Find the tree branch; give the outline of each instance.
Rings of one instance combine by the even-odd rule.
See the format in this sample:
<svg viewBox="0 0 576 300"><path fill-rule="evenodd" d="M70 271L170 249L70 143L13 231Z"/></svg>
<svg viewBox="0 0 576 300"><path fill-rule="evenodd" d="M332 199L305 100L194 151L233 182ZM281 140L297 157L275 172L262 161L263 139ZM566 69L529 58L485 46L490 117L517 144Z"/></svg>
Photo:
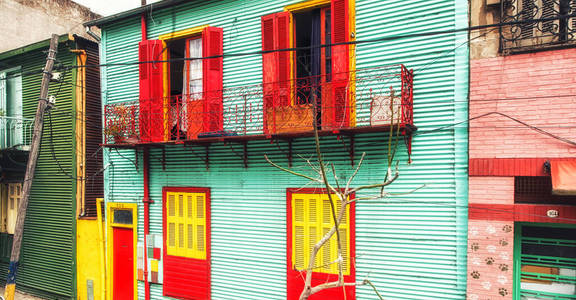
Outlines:
<svg viewBox="0 0 576 300"><path fill-rule="evenodd" d="M364 151L357 166L354 172L350 177L347 182L345 190L346 195L348 195L349 188L352 181L359 171L360 168L366 155L366 151L365 153Z"/></svg>
<svg viewBox="0 0 576 300"><path fill-rule="evenodd" d="M270 160L267 156L268 155L264 155L266 161L273 166L281 170L297 176L299 176L315 182L321 183L323 182L319 179L311 177L307 175L296 172L286 168L282 167L275 163Z"/></svg>

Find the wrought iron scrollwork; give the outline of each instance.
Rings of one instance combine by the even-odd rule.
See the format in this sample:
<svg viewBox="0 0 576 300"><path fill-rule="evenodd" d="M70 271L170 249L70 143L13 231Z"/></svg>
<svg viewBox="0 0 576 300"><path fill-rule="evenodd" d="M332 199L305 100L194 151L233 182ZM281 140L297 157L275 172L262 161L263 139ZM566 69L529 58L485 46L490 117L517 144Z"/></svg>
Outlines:
<svg viewBox="0 0 576 300"><path fill-rule="evenodd" d="M567 45L576 43L576 0L502 0L501 5L501 22L509 25L505 25L500 28L501 51L505 52L514 52L527 51L536 49Z"/></svg>

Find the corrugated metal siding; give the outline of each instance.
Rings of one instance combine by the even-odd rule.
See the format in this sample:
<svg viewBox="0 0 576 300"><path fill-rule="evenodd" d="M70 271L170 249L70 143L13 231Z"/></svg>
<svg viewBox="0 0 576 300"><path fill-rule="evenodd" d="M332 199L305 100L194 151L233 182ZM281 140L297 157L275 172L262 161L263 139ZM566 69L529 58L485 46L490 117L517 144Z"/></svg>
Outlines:
<svg viewBox="0 0 576 300"><path fill-rule="evenodd" d="M85 151L86 155L85 175L87 179L85 183L85 216L96 217L96 198L103 198L103 176L100 171L102 168L102 152L100 148L102 141L102 122L100 88L100 72L99 68L86 68L86 85L85 111L86 119ZM99 65L99 60L98 47L96 44L79 41L80 48L85 49L87 53L87 65Z"/></svg>
<svg viewBox="0 0 576 300"><path fill-rule="evenodd" d="M357 279L362 280L368 275L386 299L463 299L465 294L466 208L466 158L467 129L463 127L415 136L413 143L413 164L407 165L405 151L400 151L401 178L391 187L390 191L405 192L424 184L425 188L411 195L376 201L362 202L357 204ZM286 271L286 210L285 188L305 186L304 181L277 171L264 162L262 155L267 152L275 161L286 164L286 143L279 147L268 142L250 142L249 147L249 169L243 169L240 145L225 146L220 144L210 148L210 171L205 170L204 148L196 146L170 146L166 148L166 169L162 169L162 151L155 149L151 151L151 196L155 203L151 205L151 233L162 233L161 186L203 186L212 188L212 299L285 299ZM467 118L467 58L466 33L459 34L404 38L384 42L360 45L357 49L357 68L402 63L415 70L415 122L421 133ZM148 18L149 37L154 38L161 34L205 24L224 28L224 53L260 51L260 16L282 10L283 6L299 1L230 1L195 2L156 11ZM357 40L466 27L467 5L465 1L431 0L412 2L400 1L356 0ZM140 201L142 194L142 177L128 159L135 161L134 150L108 150L106 159L115 164L107 172L107 201ZM105 54L108 61L137 61L136 45L140 37L138 17L105 27ZM365 135L356 138L356 153L366 151L369 156L356 182L370 183L383 179L386 139L376 135ZM261 56L256 55L224 58L224 88L257 83L261 82ZM137 73L134 67L129 75L126 67L109 67L106 93L110 100L137 100ZM350 174L348 155L334 137L327 137L325 145L327 159L335 162L343 177ZM294 141L294 153L308 156L313 152L311 139ZM374 295L370 288L358 287L357 299L373 299ZM161 285L152 285L153 299L161 299ZM295 164L295 169L306 170L303 164ZM139 296L143 299L143 286L139 284ZM225 110L235 103L225 103Z"/></svg>
<svg viewBox="0 0 576 300"><path fill-rule="evenodd" d="M22 245L20 265L17 281L17 288L38 295L53 299L71 299L75 297L74 253L75 249L74 220L75 199L73 189L73 181L61 171L51 153L49 119L46 118L43 137L27 212ZM74 148L73 130L74 118L72 114L73 108L73 71L68 71L61 84L51 84L50 94L57 96L56 109L52 111L53 139L54 154L67 174L74 174L72 149ZM25 118L33 118L36 111L42 73L23 76L23 113ZM40 70L44 67L46 56L40 49L11 59L5 63L12 65L21 65L23 72ZM57 59L65 65L75 64L75 55L71 54L67 45L61 44L58 50Z"/></svg>

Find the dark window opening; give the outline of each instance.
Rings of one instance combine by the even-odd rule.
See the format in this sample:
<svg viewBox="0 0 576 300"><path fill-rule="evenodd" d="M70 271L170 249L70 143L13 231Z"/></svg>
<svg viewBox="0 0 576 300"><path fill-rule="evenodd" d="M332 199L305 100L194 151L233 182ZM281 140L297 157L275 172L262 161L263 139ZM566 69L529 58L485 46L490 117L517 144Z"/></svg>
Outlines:
<svg viewBox="0 0 576 300"><path fill-rule="evenodd" d="M170 59L169 68L169 77L170 97L169 101L171 110L170 113L170 127L171 125L170 134L170 139L175 140L180 139L186 136L186 134L178 124L180 119L179 115L181 114L182 100L182 96L184 93L183 79L184 75L184 67L185 61L183 60L186 56L186 39L179 39L167 43L168 58Z"/></svg>
<svg viewBox="0 0 576 300"><path fill-rule="evenodd" d="M515 178L515 189L514 198L516 203L528 203L551 204L576 204L576 196L561 196L552 194L552 186L551 177L547 176L519 176Z"/></svg>
<svg viewBox="0 0 576 300"><path fill-rule="evenodd" d="M120 224L126 224L130 225L133 224L133 220L132 211L131 209L115 209L113 212L113 223Z"/></svg>
<svg viewBox="0 0 576 300"><path fill-rule="evenodd" d="M319 97L321 92L319 88L317 80L321 74L320 63L320 48L316 48L321 44L321 37L320 32L321 28L320 19L320 9L314 10L294 14L295 34L295 39L296 47L300 49L296 51L296 60L297 93L296 98L298 104L309 104L313 102L313 97Z"/></svg>
<svg viewBox="0 0 576 300"><path fill-rule="evenodd" d="M316 117L319 127L321 124L321 110L322 100L329 91L326 87L326 83L331 81L331 51L329 47L322 47L322 44L331 44L331 31L330 8L326 7L293 14L294 26L294 41L297 48L295 55L296 94L295 99L296 104L311 104L316 103Z"/></svg>
<svg viewBox="0 0 576 300"><path fill-rule="evenodd" d="M170 79L169 77L170 85L170 96L177 96L182 95L183 91L183 73L184 63L183 58L185 58L186 50L185 52L186 39L181 39L172 41L167 44L170 62Z"/></svg>

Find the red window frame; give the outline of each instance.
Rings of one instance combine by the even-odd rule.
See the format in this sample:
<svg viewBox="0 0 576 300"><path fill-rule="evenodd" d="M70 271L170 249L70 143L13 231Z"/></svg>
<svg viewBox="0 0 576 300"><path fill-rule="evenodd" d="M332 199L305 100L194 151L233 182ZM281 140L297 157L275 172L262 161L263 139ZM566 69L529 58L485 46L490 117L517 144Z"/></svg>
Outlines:
<svg viewBox="0 0 576 300"><path fill-rule="evenodd" d="M292 194L317 194L326 193L326 189L310 188L288 188L286 196L287 206L287 254L286 258L287 268L287 300L294 300L299 299L301 293L304 287L305 273L292 269L292 239L293 235L292 228ZM350 274L344 276L345 282L355 282L356 277L355 262L356 251L355 247L356 237L355 231L356 227L355 210L355 202L348 205L350 210L349 217L350 222L349 226L350 242L349 248L350 258ZM345 299L341 288L333 288L324 290L313 295L310 299L319 300L336 300ZM314 272L312 279L312 287L326 282L338 280L338 275L324 273ZM355 286L348 286L346 289L346 299L355 299ZM356 195L352 194L349 199L354 199Z"/></svg>
<svg viewBox="0 0 576 300"><path fill-rule="evenodd" d="M210 208L211 201L210 188L200 187L163 187L162 192L163 199L162 203L163 223L163 266L164 274L163 295L183 299L210 299L211 293L210 260L211 262L211 219ZM205 210L206 222L206 239L205 243L206 251L206 259L197 259L167 255L167 219L166 204L168 192L199 193L204 193L206 196Z"/></svg>

